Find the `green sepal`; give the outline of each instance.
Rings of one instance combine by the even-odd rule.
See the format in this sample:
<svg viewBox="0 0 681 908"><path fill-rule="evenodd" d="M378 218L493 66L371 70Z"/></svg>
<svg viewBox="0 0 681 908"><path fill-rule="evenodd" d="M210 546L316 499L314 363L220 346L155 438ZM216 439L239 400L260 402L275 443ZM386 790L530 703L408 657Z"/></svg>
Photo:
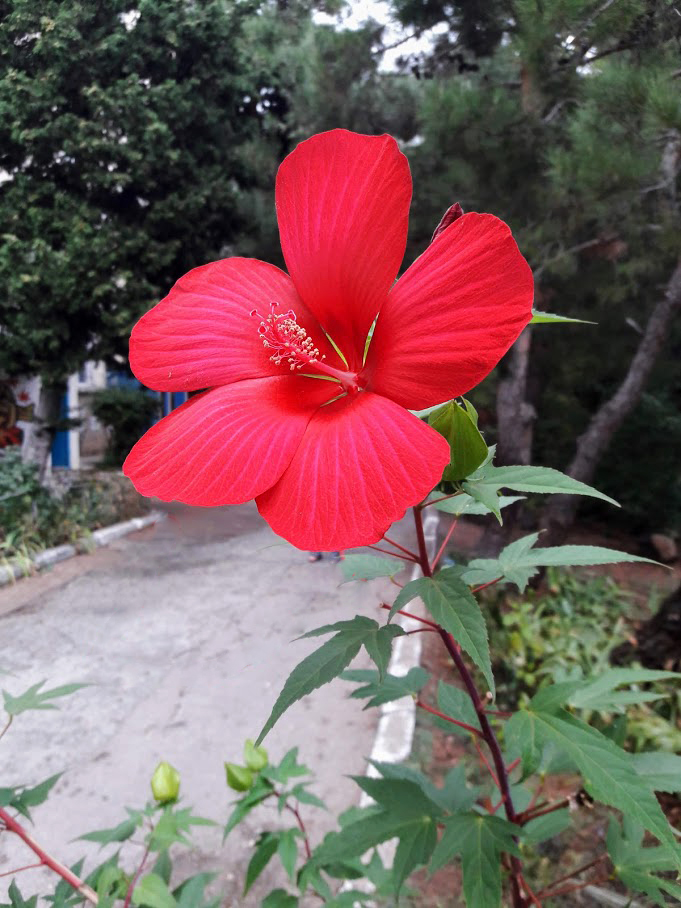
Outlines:
<svg viewBox="0 0 681 908"><path fill-rule="evenodd" d="M450 447L450 463L444 470L442 478L446 481L453 482L461 481L478 469L487 457L488 447L477 427L477 412L465 399L463 407L455 402L450 401L428 416L428 423L432 428L446 439Z"/></svg>

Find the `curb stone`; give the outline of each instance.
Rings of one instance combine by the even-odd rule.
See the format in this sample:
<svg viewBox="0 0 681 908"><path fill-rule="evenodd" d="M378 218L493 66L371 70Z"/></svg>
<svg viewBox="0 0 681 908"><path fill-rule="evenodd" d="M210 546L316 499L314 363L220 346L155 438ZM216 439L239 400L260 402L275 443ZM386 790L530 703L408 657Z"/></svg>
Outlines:
<svg viewBox="0 0 681 908"><path fill-rule="evenodd" d="M153 511L142 517L134 518L93 531L90 536L81 538L76 544L65 544L42 551L30 559L13 560L0 567L0 587L19 580L35 570L41 570L82 553L90 551L94 548L106 546L115 540L165 519L165 512Z"/></svg>

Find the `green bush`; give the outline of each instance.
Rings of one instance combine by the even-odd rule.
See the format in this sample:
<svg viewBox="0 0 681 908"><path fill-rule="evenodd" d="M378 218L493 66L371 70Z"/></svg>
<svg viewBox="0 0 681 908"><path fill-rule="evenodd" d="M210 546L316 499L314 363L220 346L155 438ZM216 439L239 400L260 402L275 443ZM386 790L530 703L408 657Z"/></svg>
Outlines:
<svg viewBox="0 0 681 908"><path fill-rule="evenodd" d="M131 448L149 426L153 419L158 416L160 405L157 398L140 389L112 388L97 392L93 398L92 409L96 418L109 429L109 442L104 463L109 466L121 466Z"/></svg>

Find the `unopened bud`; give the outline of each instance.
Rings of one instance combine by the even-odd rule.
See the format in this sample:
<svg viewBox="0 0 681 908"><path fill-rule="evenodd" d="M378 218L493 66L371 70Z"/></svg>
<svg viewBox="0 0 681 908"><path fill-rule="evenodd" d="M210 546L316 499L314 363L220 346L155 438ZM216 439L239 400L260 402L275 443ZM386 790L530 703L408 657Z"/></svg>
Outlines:
<svg viewBox="0 0 681 908"><path fill-rule="evenodd" d="M257 772L265 768L268 762L268 754L266 749L261 746L255 746L251 739L247 739L244 746L244 757L246 765L250 770Z"/></svg>
<svg viewBox="0 0 681 908"><path fill-rule="evenodd" d="M431 239L431 243L435 241L441 234L445 230L453 223L465 213L458 202L448 208L444 214L434 232Z"/></svg>
<svg viewBox="0 0 681 908"><path fill-rule="evenodd" d="M233 790L239 792L244 792L249 790L253 783L253 775L250 769L233 763L226 762L225 765L227 785Z"/></svg>
<svg viewBox="0 0 681 908"><path fill-rule="evenodd" d="M166 761L163 761L159 763L154 772L151 781L151 787L154 798L161 804L165 804L176 800L179 794L180 786L180 776L177 770Z"/></svg>

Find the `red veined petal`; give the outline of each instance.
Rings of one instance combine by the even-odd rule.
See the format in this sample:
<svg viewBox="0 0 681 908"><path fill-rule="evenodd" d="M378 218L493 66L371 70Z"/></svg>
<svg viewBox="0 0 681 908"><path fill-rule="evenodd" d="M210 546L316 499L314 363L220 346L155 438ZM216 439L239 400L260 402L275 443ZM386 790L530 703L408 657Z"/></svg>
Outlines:
<svg viewBox="0 0 681 908"><path fill-rule="evenodd" d="M258 510L275 531L299 548L315 551L333 551L377 542L394 521L402 517L407 508L423 500L440 479L450 457L448 443L430 427L393 402L372 393L359 393L323 406L315 413L289 466L277 483L257 499Z"/></svg>
<svg viewBox="0 0 681 908"><path fill-rule="evenodd" d="M294 376L249 380L217 388L191 398L151 428L136 444L124 463L123 470L141 494L168 501L177 500L193 505L208 506L243 503L257 496L276 482L287 467L316 408L336 393L338 386L330 382Z"/></svg>
<svg viewBox="0 0 681 908"><path fill-rule="evenodd" d="M288 368L287 364L277 365L271 361L258 333L259 318L250 314L255 309L265 317L270 314L270 303L276 303L279 313L291 309L296 313L298 324L305 329L329 364L345 368L314 318L299 298L289 277L280 269L258 260L235 257L214 262L194 269L177 281L166 298L143 316L133 329L130 342L130 363L133 372L142 383L156 390L199 390L246 379L284 375Z"/></svg>
<svg viewBox="0 0 681 908"><path fill-rule="evenodd" d="M471 213L459 218L438 237L397 282L379 316L369 349L363 376L366 388L385 395L405 407L417 409L438 404L470 390L491 371L531 319L533 292L533 277L506 224L492 215Z"/></svg>
<svg viewBox="0 0 681 908"><path fill-rule="evenodd" d="M352 371L361 368L367 334L395 279L405 251L411 193L411 178L407 161L391 136L367 136L337 129L313 137L302 143L285 159L278 171L276 186L276 201L282 248L289 272L300 296L343 352Z"/></svg>

